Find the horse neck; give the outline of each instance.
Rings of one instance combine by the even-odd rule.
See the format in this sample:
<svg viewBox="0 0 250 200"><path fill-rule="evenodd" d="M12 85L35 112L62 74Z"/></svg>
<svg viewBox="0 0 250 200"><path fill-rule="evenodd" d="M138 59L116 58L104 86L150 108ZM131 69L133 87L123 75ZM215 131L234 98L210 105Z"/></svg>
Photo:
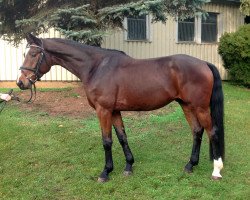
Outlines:
<svg viewBox="0 0 250 200"><path fill-rule="evenodd" d="M87 82L89 73L96 64L96 63L101 62L102 58L102 56L98 54L98 52L93 51L94 47L90 51L87 47L85 48L86 47L79 48L81 47L76 47L71 44L61 42L51 39L44 41L45 50L49 52L51 59L51 66L55 65L59 65L61 66L75 75L84 82Z"/></svg>

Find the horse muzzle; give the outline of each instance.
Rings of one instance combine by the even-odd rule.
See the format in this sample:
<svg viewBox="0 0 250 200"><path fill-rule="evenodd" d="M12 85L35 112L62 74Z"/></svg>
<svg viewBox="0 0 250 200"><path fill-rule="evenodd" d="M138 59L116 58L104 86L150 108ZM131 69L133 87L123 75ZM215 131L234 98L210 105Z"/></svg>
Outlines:
<svg viewBox="0 0 250 200"><path fill-rule="evenodd" d="M22 90L30 89L31 87L32 86L30 82L27 82L27 84L24 84L23 81L19 80L17 83L17 86Z"/></svg>

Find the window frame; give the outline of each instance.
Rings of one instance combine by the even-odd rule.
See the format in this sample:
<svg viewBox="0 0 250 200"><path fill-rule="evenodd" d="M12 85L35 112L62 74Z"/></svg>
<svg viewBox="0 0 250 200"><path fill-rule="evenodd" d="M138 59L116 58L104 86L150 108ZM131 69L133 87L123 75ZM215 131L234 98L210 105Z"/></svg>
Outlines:
<svg viewBox="0 0 250 200"><path fill-rule="evenodd" d="M176 30L177 30L176 35L176 43L188 43L205 44L217 44L221 35L222 27L222 22L221 17L222 19L222 15L221 13L213 12L207 12L209 13L207 14L212 13L217 15L216 20L217 30L216 41L210 42L203 42L202 39L202 16L198 16L194 17L194 40L192 41L179 41L178 35L179 33L179 22L177 18L176 27L177 27Z"/></svg>
<svg viewBox="0 0 250 200"><path fill-rule="evenodd" d="M152 37L151 22L151 17L150 15L146 15L146 38L144 39L129 39L128 36L128 18L126 17L125 16L123 24L124 28L124 40L128 42L150 42L152 41Z"/></svg>
<svg viewBox="0 0 250 200"><path fill-rule="evenodd" d="M215 12L207 12L211 14L211 15L215 15L216 17L216 35L215 36L216 40L214 41L202 41L202 24L203 22L202 23L203 19L201 17L201 43L217 43L218 41L218 32L219 34L218 27L218 16L219 14Z"/></svg>
<svg viewBox="0 0 250 200"><path fill-rule="evenodd" d="M197 24L196 19L194 16L194 31L193 29L194 33L194 37L193 40L185 40L187 41L183 40L179 40L179 20L177 20L177 31L176 35L178 43L194 43L196 40L196 22Z"/></svg>

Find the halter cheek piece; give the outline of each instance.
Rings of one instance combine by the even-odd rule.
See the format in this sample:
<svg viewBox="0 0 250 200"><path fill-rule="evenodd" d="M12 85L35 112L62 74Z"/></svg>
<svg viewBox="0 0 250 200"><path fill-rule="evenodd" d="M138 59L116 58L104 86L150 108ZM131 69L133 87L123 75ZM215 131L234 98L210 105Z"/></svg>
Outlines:
<svg viewBox="0 0 250 200"><path fill-rule="evenodd" d="M31 84L35 84L36 81L40 81L40 79L42 75L40 72L40 67L43 61L44 58L46 62L46 60L44 50L42 47L35 45L29 45L28 47L27 45L27 49L29 47L35 47L41 49L41 51L39 59L35 67L36 68L33 68L29 66L22 66L18 69L21 70L27 70L32 72L34 73L29 76L26 76L26 80L27 78ZM35 75L35 79L34 80L30 78L34 75Z"/></svg>

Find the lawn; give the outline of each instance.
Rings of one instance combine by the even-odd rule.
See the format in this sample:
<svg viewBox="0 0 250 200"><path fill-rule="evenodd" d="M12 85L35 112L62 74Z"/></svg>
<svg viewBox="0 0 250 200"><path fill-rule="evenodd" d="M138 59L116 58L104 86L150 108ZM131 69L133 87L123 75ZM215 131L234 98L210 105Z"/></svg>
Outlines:
<svg viewBox="0 0 250 200"><path fill-rule="evenodd" d="M183 172L183 168L187 162L191 153L192 139L189 127L179 106L174 103L167 106L157 113L151 113L144 115L126 115L124 119L131 149L135 157L134 174L129 177L124 177L122 172L125 165L125 159L118 141L114 136L113 153L115 169L110 175L110 181L104 184L98 183L97 178L104 166L104 155L98 122L94 114L83 119L76 119L64 116L52 116L40 111L31 111L23 112L16 104L8 104L0 115L0 199L22 199L26 200L33 199L71 199L134 199L138 200L157 199L249 199L250 195L250 133L250 90L224 83L225 108L226 159L222 173L223 179L215 182L210 179L213 167L209 160L208 141L205 134L201 150L200 163L191 175Z"/></svg>

